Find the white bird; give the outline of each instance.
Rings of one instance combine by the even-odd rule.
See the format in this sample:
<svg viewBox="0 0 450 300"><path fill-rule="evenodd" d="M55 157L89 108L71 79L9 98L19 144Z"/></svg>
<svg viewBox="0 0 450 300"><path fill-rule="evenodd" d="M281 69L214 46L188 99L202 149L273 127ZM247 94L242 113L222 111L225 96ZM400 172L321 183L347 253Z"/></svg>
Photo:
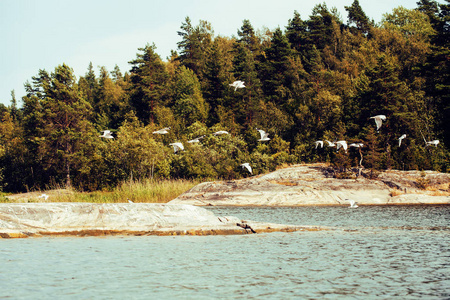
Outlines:
<svg viewBox="0 0 450 300"><path fill-rule="evenodd" d="M323 148L323 141L316 141L315 144L315 149L317 149L320 144L321 148Z"/></svg>
<svg viewBox="0 0 450 300"><path fill-rule="evenodd" d="M345 141L337 141L336 144L337 150L338 152L341 147L345 150L346 153L347 149L347 142Z"/></svg>
<svg viewBox="0 0 450 300"><path fill-rule="evenodd" d="M198 137L188 141L188 143L199 143L201 138L202 139L206 136L204 135L199 137Z"/></svg>
<svg viewBox="0 0 450 300"><path fill-rule="evenodd" d="M364 146L363 143L353 143L348 146L351 147L360 148Z"/></svg>
<svg viewBox="0 0 450 300"><path fill-rule="evenodd" d="M434 141L430 141L426 142L426 146L429 146L434 145L436 148L439 143L439 140L432 140Z"/></svg>
<svg viewBox="0 0 450 300"><path fill-rule="evenodd" d="M244 81L241 81L237 80L239 81L235 81L231 84L228 85L231 86L235 88L235 92L238 88L245 88Z"/></svg>
<svg viewBox="0 0 450 300"><path fill-rule="evenodd" d="M214 135L214 136L226 134L230 134L226 131L221 130L223 131L218 131L212 134Z"/></svg>
<svg viewBox="0 0 450 300"><path fill-rule="evenodd" d="M336 144L327 140L325 141L327 142L329 147L335 147L336 145Z"/></svg>
<svg viewBox="0 0 450 300"><path fill-rule="evenodd" d="M127 198L129 204L130 203L135 203L133 201Z"/></svg>
<svg viewBox="0 0 450 300"><path fill-rule="evenodd" d="M267 136L269 136L269 134L265 132L266 131L260 129L256 129L260 134L261 138L257 140L260 141L268 141L271 139Z"/></svg>
<svg viewBox="0 0 450 300"><path fill-rule="evenodd" d="M167 134L170 129L170 127L166 127L166 128L161 129L153 132L153 134Z"/></svg>
<svg viewBox="0 0 450 300"><path fill-rule="evenodd" d="M100 137L110 139L111 139L115 138L111 135L111 131L109 130L104 130L103 133L103 135L98 136Z"/></svg>
<svg viewBox="0 0 450 300"><path fill-rule="evenodd" d="M38 196L38 198L42 198L46 201L49 197L48 195L44 193L45 194L40 194L42 195Z"/></svg>
<svg viewBox="0 0 450 300"><path fill-rule="evenodd" d="M406 138L406 134L404 134L398 139L399 141L399 146L400 148L403 139Z"/></svg>
<svg viewBox="0 0 450 300"><path fill-rule="evenodd" d="M250 174L254 174L252 173L252 169L250 165L248 164L250 163L244 163L239 166L242 166L242 168L246 168L250 173Z"/></svg>
<svg viewBox="0 0 450 300"><path fill-rule="evenodd" d="M360 207L356 204L358 203L353 200L347 199L344 200L349 201L350 201L350 208L355 208Z"/></svg>
<svg viewBox="0 0 450 300"><path fill-rule="evenodd" d="M184 147L182 143L178 142L174 143L168 144L172 146L173 146L174 150L174 153L176 153L181 150L184 150Z"/></svg>
<svg viewBox="0 0 450 300"><path fill-rule="evenodd" d="M377 132L379 129L382 125L382 121L385 121L386 120L386 116L384 115L379 115L375 116L369 118L374 119L377 127Z"/></svg>

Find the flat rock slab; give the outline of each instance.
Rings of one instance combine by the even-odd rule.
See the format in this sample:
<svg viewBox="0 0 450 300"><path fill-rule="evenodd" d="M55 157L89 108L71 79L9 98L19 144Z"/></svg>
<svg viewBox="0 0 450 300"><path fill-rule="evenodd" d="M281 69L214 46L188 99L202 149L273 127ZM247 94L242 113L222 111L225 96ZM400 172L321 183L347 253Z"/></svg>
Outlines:
<svg viewBox="0 0 450 300"><path fill-rule="evenodd" d="M299 226L246 221L231 217L217 217L212 212L202 208L188 205L134 203L108 203L104 204L84 203L1 203L0 208L0 238L17 238L33 236L65 236L69 235L82 236L123 235L204 235L227 234L243 234L279 231L320 230L328 228L311 226Z"/></svg>
<svg viewBox="0 0 450 300"><path fill-rule="evenodd" d="M424 172L414 171L387 171L382 173L374 180L362 177L355 179L337 179L327 174L327 169L319 165L297 165L275 171L271 173L240 180L202 183L168 203L177 204L190 204L200 206L210 205L227 206L296 206L319 205L350 205L348 199L356 201L361 205L390 205L435 204L450 204L449 188L450 174L428 171ZM441 193L424 191L417 188L420 182L445 188Z"/></svg>

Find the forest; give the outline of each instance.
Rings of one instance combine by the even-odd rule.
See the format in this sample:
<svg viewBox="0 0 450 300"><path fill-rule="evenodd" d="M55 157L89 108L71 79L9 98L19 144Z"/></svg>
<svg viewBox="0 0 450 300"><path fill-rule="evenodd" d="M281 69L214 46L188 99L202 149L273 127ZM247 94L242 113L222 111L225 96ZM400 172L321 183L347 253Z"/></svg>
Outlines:
<svg viewBox="0 0 450 300"><path fill-rule="evenodd" d="M51 71L37 70L37 74L25 82L26 95L22 97L20 108L13 90L9 106L0 105L0 191L11 192L44 189L54 186L69 186L80 191L108 190L127 180L162 179L233 179L252 176L241 164L249 163L253 175L261 174L289 164L323 162L335 168L338 175L347 178L361 168L366 175L376 176L376 171L385 169L450 171L450 101L449 0L444 4L431 0L420 0L414 10L400 7L384 14L382 21L377 23L370 19L360 6L358 0L354 0L346 9L347 16L345 20L337 11L324 3L316 6L306 19L295 10L283 29L254 29L249 20L243 21L235 37L215 36L212 24L203 20L194 25L187 16L178 31L179 39L177 47L165 61L158 55L156 45L150 43L138 49L135 58L130 58L130 70L123 73L118 67L111 71L101 66L96 74L92 62L87 68L85 75L77 79L71 67L63 63ZM328 142L362 143L364 147L343 149L328 146ZM379 129L371 116L386 115ZM258 129L266 131L270 140L262 141ZM230 86L236 81L244 81L245 88ZM173 143L181 143L184 149L174 152ZM323 147L316 147L315 141L324 141ZM167 127L166 134L153 133ZM106 138L105 130L110 130L112 138ZM218 130L229 133L214 135Z"/></svg>

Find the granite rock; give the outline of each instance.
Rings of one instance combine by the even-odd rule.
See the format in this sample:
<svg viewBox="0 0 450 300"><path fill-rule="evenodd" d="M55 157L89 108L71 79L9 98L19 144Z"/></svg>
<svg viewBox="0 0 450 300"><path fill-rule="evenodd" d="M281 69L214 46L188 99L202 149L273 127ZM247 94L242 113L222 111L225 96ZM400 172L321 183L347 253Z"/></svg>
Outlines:
<svg viewBox="0 0 450 300"><path fill-rule="evenodd" d="M428 171L424 172L414 171L388 171L380 173L376 179L370 179L362 176L352 179L341 179L335 178L329 168L319 164L314 165L297 165L275 171L268 174L238 180L215 182L206 182L198 185L170 202L172 204L190 204L200 206L210 205L231 206L294 206L317 205L350 205L345 199L351 199L362 205L450 204L449 188L450 174ZM424 184L435 188L431 191L420 189Z"/></svg>

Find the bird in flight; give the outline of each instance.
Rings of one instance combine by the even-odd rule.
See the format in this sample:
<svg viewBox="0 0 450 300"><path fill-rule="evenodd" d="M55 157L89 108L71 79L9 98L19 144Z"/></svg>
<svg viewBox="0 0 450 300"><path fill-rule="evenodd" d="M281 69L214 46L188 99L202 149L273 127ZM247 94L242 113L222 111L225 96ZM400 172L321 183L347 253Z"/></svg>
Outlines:
<svg viewBox="0 0 450 300"><path fill-rule="evenodd" d="M436 148L439 143L439 140L432 140L434 141L430 141L426 142L426 146L429 146L434 145Z"/></svg>
<svg viewBox="0 0 450 300"><path fill-rule="evenodd" d="M325 141L327 142L329 147L334 147L337 145L333 142L331 142L327 140Z"/></svg>
<svg viewBox="0 0 450 300"><path fill-rule="evenodd" d="M340 148L343 148L345 151L346 153L347 149L347 142L345 141L337 141L336 144L337 150L338 152Z"/></svg>
<svg viewBox="0 0 450 300"><path fill-rule="evenodd" d="M42 198L46 201L49 197L48 195L44 193L45 194L40 194L42 195L38 196L38 198Z"/></svg>
<svg viewBox="0 0 450 300"><path fill-rule="evenodd" d="M230 134L226 131L220 130L222 131L218 131L212 134L214 135L214 136L226 134Z"/></svg>
<svg viewBox="0 0 450 300"><path fill-rule="evenodd" d="M266 131L260 129L256 129L260 134L260 139L257 140L260 141L268 141L271 139L267 136L269 136L269 134L265 132Z"/></svg>
<svg viewBox="0 0 450 300"><path fill-rule="evenodd" d="M406 134L404 134L398 139L399 141L399 146L400 148L403 139L406 138Z"/></svg>
<svg viewBox="0 0 450 300"><path fill-rule="evenodd" d="M228 84L236 89L235 90L235 91L239 88L245 88L246 86L244 85L244 81L238 81L240 80L236 81L235 80L232 84Z"/></svg>
<svg viewBox="0 0 450 300"><path fill-rule="evenodd" d="M355 208L360 207L356 204L358 203L353 200L347 199L346 199L345 200L350 202L350 208Z"/></svg>
<svg viewBox="0 0 450 300"><path fill-rule="evenodd" d="M320 144L321 149L322 147L323 149L323 141L319 141L321 140L315 142L315 149L317 149Z"/></svg>
<svg viewBox="0 0 450 300"><path fill-rule="evenodd" d="M188 143L199 143L201 138L202 139L206 136L204 135L199 137L198 137L188 141Z"/></svg>
<svg viewBox="0 0 450 300"><path fill-rule="evenodd" d="M182 143L178 142L174 143L168 144L172 146L173 146L174 150L174 153L176 153L181 150L184 150L184 147Z"/></svg>
<svg viewBox="0 0 450 300"><path fill-rule="evenodd" d="M171 127L168 127L161 129L153 132L153 134L167 134L169 132L170 128Z"/></svg>
<svg viewBox="0 0 450 300"><path fill-rule="evenodd" d="M386 116L384 115L377 115L369 118L374 119L377 127L377 133L379 129L382 125L382 121L385 121L386 120Z"/></svg>
<svg viewBox="0 0 450 300"><path fill-rule="evenodd" d="M111 135L111 131L109 130L104 130L103 133L103 135L98 136L100 137L110 139L111 139L115 138Z"/></svg>
<svg viewBox="0 0 450 300"><path fill-rule="evenodd" d="M250 174L254 174L252 173L252 169L249 163L244 163L240 165L240 167L241 165L243 169L244 168L248 170Z"/></svg>
<svg viewBox="0 0 450 300"><path fill-rule="evenodd" d="M348 146L351 147L360 148L364 146L363 143L353 143Z"/></svg>

